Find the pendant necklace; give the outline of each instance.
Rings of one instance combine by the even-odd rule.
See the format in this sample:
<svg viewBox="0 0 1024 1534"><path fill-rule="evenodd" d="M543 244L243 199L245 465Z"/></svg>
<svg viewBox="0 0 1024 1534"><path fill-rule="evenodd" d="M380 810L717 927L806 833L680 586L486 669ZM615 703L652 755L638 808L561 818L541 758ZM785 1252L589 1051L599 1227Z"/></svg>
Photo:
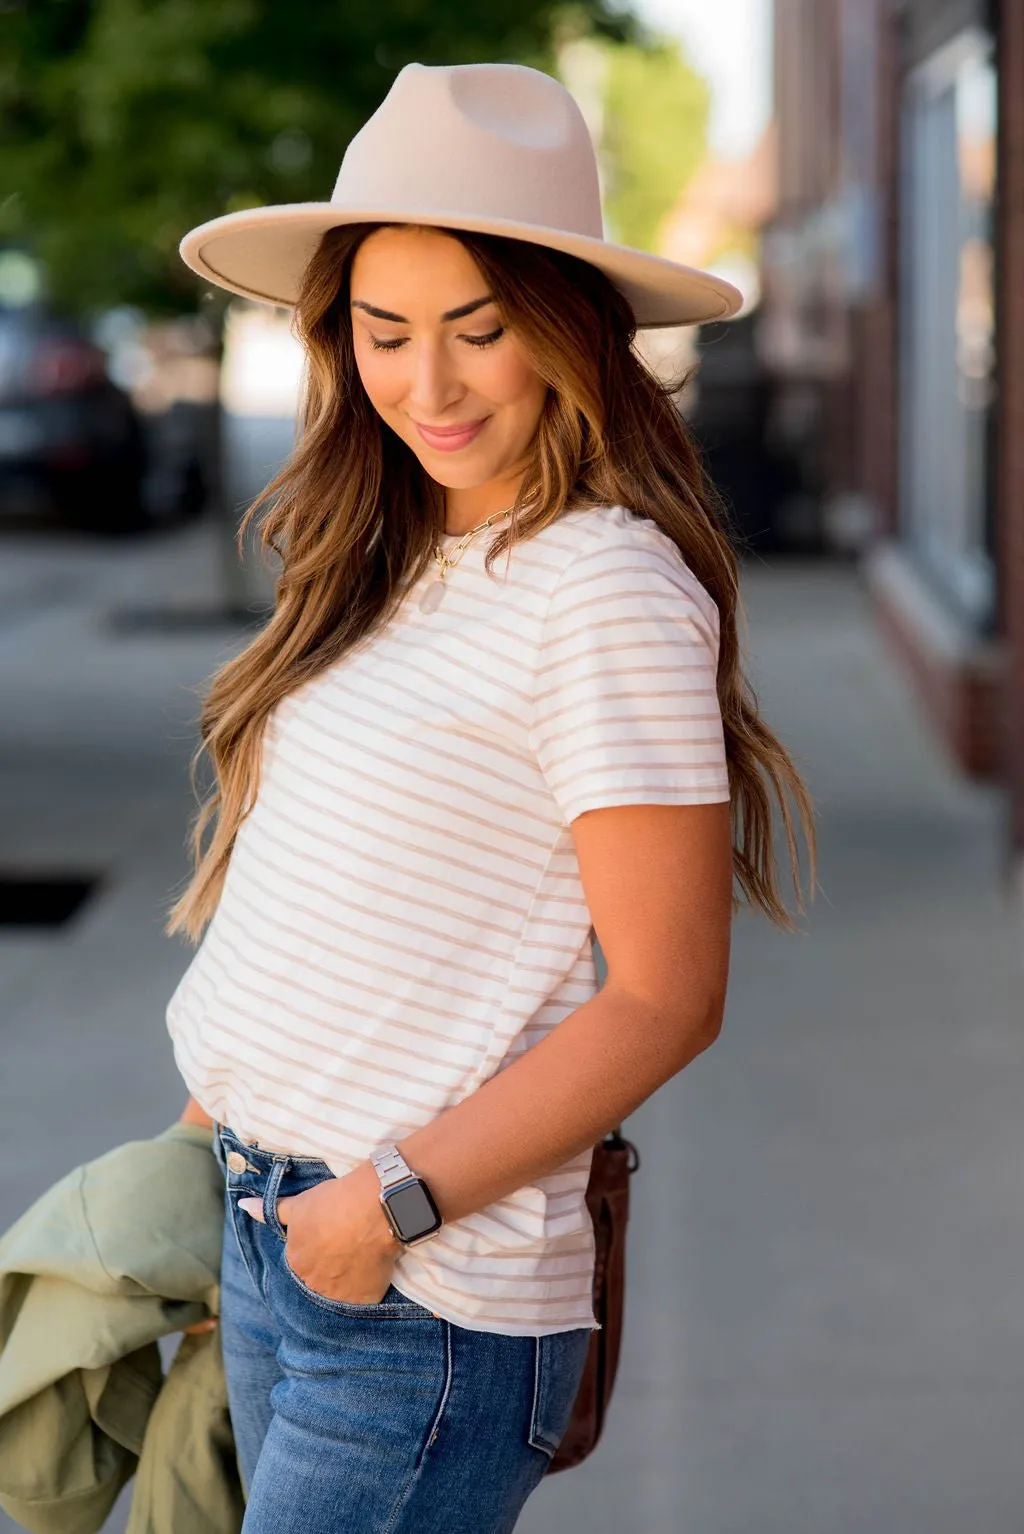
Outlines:
<svg viewBox="0 0 1024 1534"><path fill-rule="evenodd" d="M509 507L492 515L466 532L450 552L446 552L439 542L435 542L433 552L438 568L438 575L425 589L419 601L419 609L429 613L434 611L440 606L445 594L445 578L447 571L456 565L472 538L501 518L510 514L514 507Z"/></svg>

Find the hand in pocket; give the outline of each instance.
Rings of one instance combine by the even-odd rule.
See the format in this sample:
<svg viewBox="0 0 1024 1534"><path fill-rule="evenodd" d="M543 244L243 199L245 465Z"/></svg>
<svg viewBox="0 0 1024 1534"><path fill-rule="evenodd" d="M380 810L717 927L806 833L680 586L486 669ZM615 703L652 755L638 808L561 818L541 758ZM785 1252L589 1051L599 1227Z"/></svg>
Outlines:
<svg viewBox="0 0 1024 1534"><path fill-rule="evenodd" d="M373 1305L379 1303L388 1290L401 1244L394 1235L379 1200L379 1182L372 1166L367 1162L341 1178L329 1178L300 1194L279 1199L276 1208L277 1218L286 1229L285 1259L295 1277L320 1297L344 1303ZM237 1206L256 1219L263 1220L262 1204L255 1198L241 1198Z"/></svg>

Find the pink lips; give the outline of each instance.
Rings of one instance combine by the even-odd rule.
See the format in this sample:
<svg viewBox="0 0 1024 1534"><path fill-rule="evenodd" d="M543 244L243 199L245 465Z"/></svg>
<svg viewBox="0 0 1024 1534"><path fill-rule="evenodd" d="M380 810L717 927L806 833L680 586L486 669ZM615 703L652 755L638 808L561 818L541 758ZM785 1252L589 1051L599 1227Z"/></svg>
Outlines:
<svg viewBox="0 0 1024 1534"><path fill-rule="evenodd" d="M487 423L487 417L476 421L445 427L430 427L416 421L413 422L422 439L431 447L444 452L454 452L466 446L473 441Z"/></svg>

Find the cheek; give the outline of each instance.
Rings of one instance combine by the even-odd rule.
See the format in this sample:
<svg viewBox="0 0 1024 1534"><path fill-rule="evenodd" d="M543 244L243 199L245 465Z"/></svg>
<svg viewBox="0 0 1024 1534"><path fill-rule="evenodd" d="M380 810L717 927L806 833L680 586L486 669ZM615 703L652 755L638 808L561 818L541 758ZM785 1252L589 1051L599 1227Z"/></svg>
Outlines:
<svg viewBox="0 0 1024 1534"><path fill-rule="evenodd" d="M405 396L407 389L405 370L400 360L401 354L378 353L368 346L356 345L355 352L357 370L364 389L373 407L382 413L398 405Z"/></svg>
<svg viewBox="0 0 1024 1534"><path fill-rule="evenodd" d="M481 354L479 363L478 386L497 404L528 409L538 407L545 394L545 386L522 353L511 347L499 347Z"/></svg>

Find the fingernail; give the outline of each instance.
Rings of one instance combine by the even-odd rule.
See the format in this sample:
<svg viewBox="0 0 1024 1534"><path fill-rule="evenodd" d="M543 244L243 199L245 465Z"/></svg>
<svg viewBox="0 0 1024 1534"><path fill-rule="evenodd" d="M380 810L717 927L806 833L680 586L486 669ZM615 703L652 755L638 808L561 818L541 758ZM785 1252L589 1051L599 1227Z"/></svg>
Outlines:
<svg viewBox="0 0 1024 1534"><path fill-rule="evenodd" d="M243 1210L252 1217L262 1222L263 1218L263 1214L262 1201L256 1198L246 1197L238 1200L238 1207Z"/></svg>

